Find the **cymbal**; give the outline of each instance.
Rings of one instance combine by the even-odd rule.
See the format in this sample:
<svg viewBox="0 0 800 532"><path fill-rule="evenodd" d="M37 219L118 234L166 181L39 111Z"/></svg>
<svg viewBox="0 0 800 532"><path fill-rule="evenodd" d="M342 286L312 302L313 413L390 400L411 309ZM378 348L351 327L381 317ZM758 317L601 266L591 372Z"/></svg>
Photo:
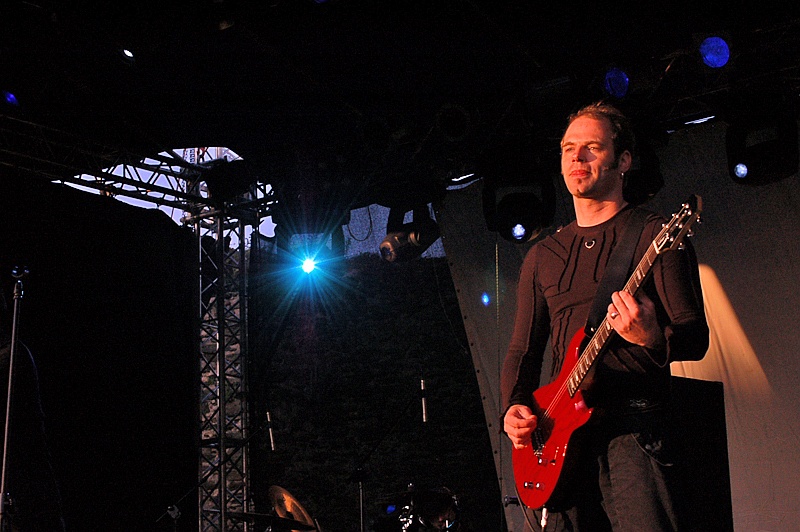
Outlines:
<svg viewBox="0 0 800 532"><path fill-rule="evenodd" d="M308 524L292 519L280 517L272 514L267 514L251 512L228 512L229 518L246 521L263 525L268 525L277 530L291 531L296 530L316 530L316 526Z"/></svg>
<svg viewBox="0 0 800 532"><path fill-rule="evenodd" d="M296 520L311 527L304 530L317 530L314 522L310 515L297 500L286 489L273 485L268 490L268 498L275 514L280 517Z"/></svg>

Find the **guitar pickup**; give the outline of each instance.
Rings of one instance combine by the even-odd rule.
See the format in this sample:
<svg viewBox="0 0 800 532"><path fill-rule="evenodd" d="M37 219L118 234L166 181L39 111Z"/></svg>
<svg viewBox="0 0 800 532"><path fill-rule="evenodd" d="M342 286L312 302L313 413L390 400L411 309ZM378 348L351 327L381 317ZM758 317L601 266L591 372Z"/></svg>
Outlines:
<svg viewBox="0 0 800 532"><path fill-rule="evenodd" d="M537 465L541 467L545 467L555 465L558 461L554 458L548 459L541 457L540 456L537 460Z"/></svg>

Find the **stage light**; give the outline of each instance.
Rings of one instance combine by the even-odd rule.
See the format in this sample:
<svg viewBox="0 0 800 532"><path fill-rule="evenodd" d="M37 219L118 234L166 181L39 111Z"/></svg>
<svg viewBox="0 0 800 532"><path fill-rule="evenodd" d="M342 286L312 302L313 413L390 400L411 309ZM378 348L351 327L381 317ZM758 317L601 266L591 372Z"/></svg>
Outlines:
<svg viewBox="0 0 800 532"><path fill-rule="evenodd" d="M781 180L797 173L800 160L798 149L798 128L795 113L789 109L780 112L780 116L761 115L755 118L730 118L726 136L726 144L728 168L731 178L737 183L747 185L761 185Z"/></svg>
<svg viewBox="0 0 800 532"><path fill-rule="evenodd" d="M316 263L314 259L311 258L307 258L303 261L302 265L302 269L306 274L310 273L315 270L316 264Z"/></svg>
<svg viewBox="0 0 800 532"><path fill-rule="evenodd" d="M13 93L7 91L3 91L3 97L6 103L13 106L18 107L19 103L16 97Z"/></svg>
<svg viewBox="0 0 800 532"><path fill-rule="evenodd" d="M381 257L389 262L398 262L412 260L422 255L441 235L438 225L430 216L427 206L413 210L413 218L411 222L403 223L406 211L402 209L394 208L390 209L389 219L387 223L387 234L379 247Z"/></svg>
<svg viewBox="0 0 800 532"><path fill-rule="evenodd" d="M118 49L119 56L118 56L121 61L125 64L130 66L135 64L135 56L132 50L123 47Z"/></svg>
<svg viewBox="0 0 800 532"><path fill-rule="evenodd" d="M543 225L541 218L541 213L543 209L542 203L535 193L512 193L503 197L497 205L497 230L501 236L510 241L521 243L527 242L536 237L541 232Z"/></svg>
<svg viewBox="0 0 800 532"><path fill-rule="evenodd" d="M699 47L699 51L704 64L711 68L722 68L727 64L730 58L730 50L728 44L723 38L716 36L709 36L702 41Z"/></svg>
<svg viewBox="0 0 800 532"><path fill-rule="evenodd" d="M484 306L488 307L491 303L491 299L488 293L484 292L481 297L481 301Z"/></svg>
<svg viewBox="0 0 800 532"><path fill-rule="evenodd" d="M499 233L505 239L515 243L523 243L531 240L545 227L551 224L555 213L555 181L558 170L558 157L553 154L545 155L538 153L535 140L527 134L510 137L486 150L478 160L477 173L481 178L482 207L487 230Z"/></svg>
<svg viewBox="0 0 800 532"><path fill-rule="evenodd" d="M554 188L552 180L546 179L538 184L538 192L532 192L532 187L514 188L512 192L507 192L497 202L498 191L491 183L484 182L483 197L483 210L487 228L491 231L495 231L505 239L511 242L523 244L530 241L540 234L543 228L551 224L555 213Z"/></svg>
<svg viewBox="0 0 800 532"><path fill-rule="evenodd" d="M615 98L620 99L626 96L629 89L630 79L627 73L621 69L616 67L608 69L604 77L604 89L607 94Z"/></svg>
<svg viewBox="0 0 800 532"><path fill-rule="evenodd" d="M249 163L240 158L229 161L225 159L216 159L203 163L197 163L203 169L202 178L206 183L212 200L220 202L229 202L249 191L251 186L258 180Z"/></svg>

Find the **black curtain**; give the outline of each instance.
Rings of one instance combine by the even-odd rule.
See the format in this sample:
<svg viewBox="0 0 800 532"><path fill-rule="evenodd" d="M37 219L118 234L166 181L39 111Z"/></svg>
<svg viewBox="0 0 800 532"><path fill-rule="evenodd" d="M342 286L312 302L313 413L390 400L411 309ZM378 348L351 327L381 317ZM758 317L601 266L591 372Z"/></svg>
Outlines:
<svg viewBox="0 0 800 532"><path fill-rule="evenodd" d="M194 236L158 211L132 207L115 200L48 183L34 177L12 175L6 169L0 175L0 277L5 304L3 326L9 331L14 304L12 266L26 266L30 272L23 280L23 297L19 300L18 338L25 346L15 372L9 442L7 491L18 500L14 506L33 530L40 510L25 500L30 490L24 480L31 478L27 438L47 442L41 452L51 467L38 470L41 476L52 470L52 490L47 499L58 502L68 531L121 530L175 530L175 522L164 512L174 504L181 512L178 530L191 530L197 527L198 367L196 336L197 255ZM35 432L42 424L31 423L31 405L38 405L43 416L43 435ZM30 383L38 377L38 390ZM6 388L1 391L5 407ZM0 368L7 376L7 363Z"/></svg>

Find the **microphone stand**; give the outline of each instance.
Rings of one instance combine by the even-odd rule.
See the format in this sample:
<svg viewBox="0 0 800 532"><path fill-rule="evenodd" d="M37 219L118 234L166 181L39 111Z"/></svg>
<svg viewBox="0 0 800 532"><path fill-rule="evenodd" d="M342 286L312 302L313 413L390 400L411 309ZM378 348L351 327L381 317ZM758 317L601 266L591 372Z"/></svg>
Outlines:
<svg viewBox="0 0 800 532"><path fill-rule="evenodd" d="M6 486L9 440L9 430L11 418L11 406L14 370L14 363L17 345L17 333L19 325L19 315L23 293L22 278L30 272L25 268L13 268L12 275L16 280L14 288L14 304L9 357L7 399L5 416L4 441L2 460L2 471L0 479L0 531L4 532L11 529L8 523L6 508L9 498L6 492Z"/></svg>

